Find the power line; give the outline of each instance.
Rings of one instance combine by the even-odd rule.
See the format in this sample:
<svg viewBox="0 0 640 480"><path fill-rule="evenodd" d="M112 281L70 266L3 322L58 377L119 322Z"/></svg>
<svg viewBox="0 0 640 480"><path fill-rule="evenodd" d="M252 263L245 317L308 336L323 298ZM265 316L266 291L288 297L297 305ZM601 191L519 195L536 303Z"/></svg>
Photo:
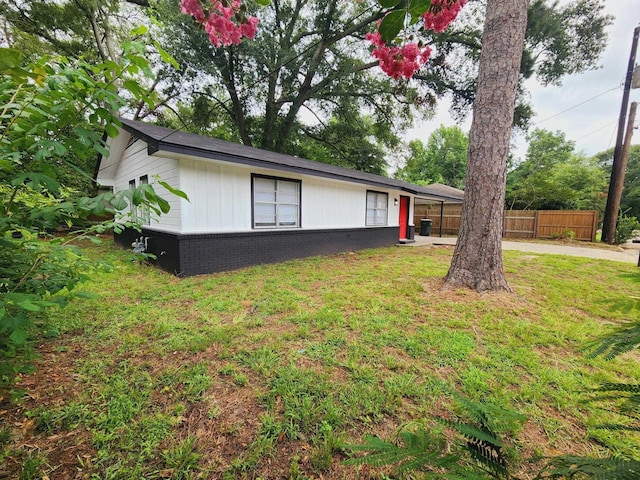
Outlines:
<svg viewBox="0 0 640 480"><path fill-rule="evenodd" d="M592 101L612 91L619 89L621 87L617 86L612 88L590 98L579 103L554 114L546 118L534 123L534 125L540 125L540 124L556 117L576 108Z"/></svg>
<svg viewBox="0 0 640 480"><path fill-rule="evenodd" d="M574 140L576 141L576 142L580 140L590 136L598 132L607 128L616 123L615 119L614 121L610 122L607 124L602 126L597 129L586 134ZM614 132L615 134L615 129Z"/></svg>

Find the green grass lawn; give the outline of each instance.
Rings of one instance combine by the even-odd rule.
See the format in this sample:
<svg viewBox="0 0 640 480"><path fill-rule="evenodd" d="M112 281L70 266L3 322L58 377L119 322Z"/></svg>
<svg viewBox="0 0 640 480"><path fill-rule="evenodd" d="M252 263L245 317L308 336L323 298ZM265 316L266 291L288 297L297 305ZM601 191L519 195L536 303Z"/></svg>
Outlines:
<svg viewBox="0 0 640 480"><path fill-rule="evenodd" d="M534 454L629 455L640 457L639 436L595 428L615 415L588 402L586 391L606 381L640 381L639 357L628 354L609 362L586 358L583 346L622 321L636 319L640 311L615 309L615 303L639 292L640 270L632 265L579 258L505 252L506 273L515 294L479 295L470 291L439 291L451 258L452 248L386 248L249 268L240 271L182 279L126 259L128 254L109 245L87 248L88 254L111 260L112 270L92 273L92 280L81 287L96 298L79 299L46 320L48 338L39 339L36 373L20 377L15 386L23 400L11 403L6 393L0 405L2 416L0 471L19 478L153 479L228 478L386 478L391 469L344 465L343 445L362 442L367 434L392 439L400 429L423 426L438 432L444 429L433 417L460 415L450 392L478 401L488 401L528 416L522 428L506 432L511 460L524 479L537 468L522 461Z"/></svg>

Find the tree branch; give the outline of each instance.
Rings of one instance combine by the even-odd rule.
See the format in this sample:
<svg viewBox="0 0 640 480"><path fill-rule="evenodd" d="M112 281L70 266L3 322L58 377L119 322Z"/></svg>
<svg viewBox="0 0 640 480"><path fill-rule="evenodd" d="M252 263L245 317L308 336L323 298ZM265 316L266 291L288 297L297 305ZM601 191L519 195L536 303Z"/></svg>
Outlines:
<svg viewBox="0 0 640 480"><path fill-rule="evenodd" d="M236 125L242 141L244 145L253 146L253 144L246 128L245 113L235 84L234 65L235 61L233 47L228 47L226 51L228 55L225 66L221 70L225 86L230 96L233 112L232 119Z"/></svg>
<svg viewBox="0 0 640 480"><path fill-rule="evenodd" d="M97 23L95 17L95 11L90 11L83 6L78 0L73 0L79 10L82 11L89 22L91 26L95 42L96 47L99 55L101 57L102 61L106 61L110 59L107 53L104 49L100 38L100 34Z"/></svg>

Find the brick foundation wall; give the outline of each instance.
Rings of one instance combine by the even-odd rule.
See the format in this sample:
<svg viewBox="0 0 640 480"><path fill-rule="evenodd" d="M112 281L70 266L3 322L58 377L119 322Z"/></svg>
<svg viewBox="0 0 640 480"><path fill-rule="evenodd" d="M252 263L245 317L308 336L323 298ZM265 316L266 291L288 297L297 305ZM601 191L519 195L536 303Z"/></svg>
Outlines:
<svg viewBox="0 0 640 480"><path fill-rule="evenodd" d="M253 265L279 262L299 258L394 245L398 242L399 227L380 227L376 228L322 230L288 230L214 234L173 234L144 229L142 234L132 230L127 230L121 234L115 236L115 242L127 248L131 248L131 243L138 237L148 237L148 251L157 256L156 264L165 270L180 276L189 276L237 269Z"/></svg>

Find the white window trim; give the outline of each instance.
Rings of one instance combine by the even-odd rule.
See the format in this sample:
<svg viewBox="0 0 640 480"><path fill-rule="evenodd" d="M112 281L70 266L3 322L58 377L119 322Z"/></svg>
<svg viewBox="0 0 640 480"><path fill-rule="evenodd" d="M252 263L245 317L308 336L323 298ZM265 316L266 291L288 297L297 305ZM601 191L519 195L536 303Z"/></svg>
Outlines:
<svg viewBox="0 0 640 480"><path fill-rule="evenodd" d="M276 177L266 175L252 174L251 180L252 184L252 228L257 229L291 229L300 228L301 224L301 180ZM256 179L264 179L271 180L276 182L276 200L272 202L264 201L257 201L255 193L256 183ZM275 224L265 225L257 225L255 217L256 205L275 205ZM287 202L282 202L278 201L278 187L281 182L296 184L297 203ZM297 210L295 224L280 224L279 213L279 205L288 206L295 206Z"/></svg>
<svg viewBox="0 0 640 480"><path fill-rule="evenodd" d="M365 226L388 226L389 200L389 194L385 192L382 192L367 190L366 195ZM385 196L384 208L380 208L376 207L379 196ZM373 223L369 219L371 210L373 213ZM373 196L373 206L370 206L369 199ZM383 221L376 222L375 218L383 218ZM384 212L384 215L378 215L377 212Z"/></svg>
<svg viewBox="0 0 640 480"><path fill-rule="evenodd" d="M130 216L132 221L136 221L138 217L137 207L133 204L133 199L131 199L129 204ZM128 181L128 186L130 192L137 190L136 189L136 181L137 180L133 179Z"/></svg>

